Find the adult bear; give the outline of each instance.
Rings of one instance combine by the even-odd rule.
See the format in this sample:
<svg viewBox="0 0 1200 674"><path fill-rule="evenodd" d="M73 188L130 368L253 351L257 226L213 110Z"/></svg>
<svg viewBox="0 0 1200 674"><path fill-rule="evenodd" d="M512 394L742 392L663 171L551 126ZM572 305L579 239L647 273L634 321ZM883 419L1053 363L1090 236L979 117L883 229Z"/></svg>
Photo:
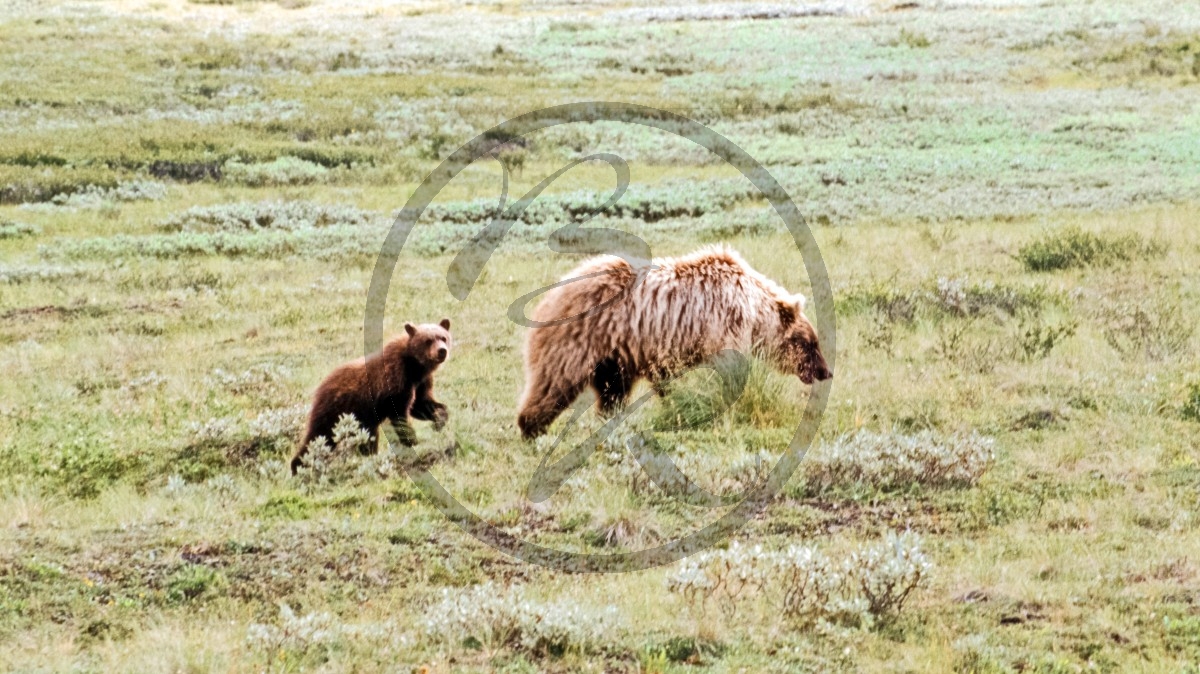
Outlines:
<svg viewBox="0 0 1200 674"><path fill-rule="evenodd" d="M433 421L435 429L440 429L449 417L445 405L433 399L433 372L448 358L451 339L449 319L443 319L439 324L405 325L405 333L388 341L380 352L337 367L317 388L304 436L290 464L293 475L298 470L311 441L320 435L332 442L332 431L342 414L352 414L362 426L371 433L373 447L378 426L387 418L400 427L409 426L409 418ZM400 432L401 441L412 442L412 433Z"/></svg>
<svg viewBox="0 0 1200 674"><path fill-rule="evenodd" d="M725 246L708 247L681 257L656 259L635 267L621 257L603 256L590 259L564 277L562 284L548 291L532 315L536 326L527 335L525 354L525 386L517 422L524 438L537 437L589 385L595 389L602 412L611 412L626 400L635 382L644 377L656 384L683 370L701 364L727 348L745 352L757 345L780 371L796 374L806 385L833 377L820 350L817 333L803 312L806 298L787 291L749 266L737 252Z"/></svg>

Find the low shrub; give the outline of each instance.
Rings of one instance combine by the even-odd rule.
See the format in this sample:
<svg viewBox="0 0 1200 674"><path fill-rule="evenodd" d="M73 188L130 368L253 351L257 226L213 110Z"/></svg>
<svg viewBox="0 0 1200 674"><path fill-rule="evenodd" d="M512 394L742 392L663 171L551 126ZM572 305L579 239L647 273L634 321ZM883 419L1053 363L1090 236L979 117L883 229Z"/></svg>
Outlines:
<svg viewBox="0 0 1200 674"><path fill-rule="evenodd" d="M884 541L861 545L843 557L836 557L814 547L792 545L781 551L766 551L759 546L744 548L735 541L725 550L706 551L680 562L679 569L668 577L668 589L683 596L694 608L715 600L726 613L733 613L741 601L760 595L776 604L782 615L797 626L828 623L870 626L887 621L901 612L906 601L928 578L932 568L921 549L919 538L907 532L902 534L889 533Z"/></svg>
<svg viewBox="0 0 1200 674"><path fill-rule="evenodd" d="M206 379L210 386L223 389L228 392L237 395L241 395L257 392L271 391L281 382L285 380L289 374L288 370L278 365L271 363L258 363L250 366L240 372L231 372L220 368L214 369Z"/></svg>
<svg viewBox="0 0 1200 674"><path fill-rule="evenodd" d="M115 203L142 201L156 201L164 199L167 194L167 187L163 183L147 180L135 180L128 182L122 182L112 187L93 185L87 185L75 192L59 194L51 198L51 203L69 208L100 209Z"/></svg>
<svg viewBox="0 0 1200 674"><path fill-rule="evenodd" d="M12 221L4 218L0 218L0 240L13 239L40 234L41 228L34 225Z"/></svg>
<svg viewBox="0 0 1200 674"><path fill-rule="evenodd" d="M287 603L280 603L278 623L253 623L248 627L246 639L247 646L262 653L268 661L287 661L290 670L293 665L300 670L299 663L306 660L318 667L327 660L330 652L333 648L360 645L377 651L396 649L404 652L410 646L407 636L397 634L397 627L391 623L347 624L328 612L310 612L299 616Z"/></svg>
<svg viewBox="0 0 1200 674"><path fill-rule="evenodd" d="M1123 235L1091 233L1076 226L1069 226L1057 231L1048 233L1021 246L1016 257L1028 271L1051 271L1090 266L1110 266L1116 263L1158 257L1166 253L1167 243L1153 239L1148 240L1136 233Z"/></svg>
<svg viewBox="0 0 1200 674"><path fill-rule="evenodd" d="M681 444L672 452L658 444L653 435L635 430L630 432L615 433L604 441L606 465L601 470L620 476L634 495L651 500L677 500L712 506L714 499L729 502L743 498L747 491L761 484L770 474L781 457L766 450L741 449L737 451L700 449L688 450ZM565 483L568 487L581 487L591 476L582 471Z"/></svg>
<svg viewBox="0 0 1200 674"><path fill-rule="evenodd" d="M486 648L491 651L508 648L540 656L559 656L568 652L594 653L606 650L613 644L621 628L620 616L613 605L599 610L571 600L543 602L528 598L522 586L516 585L504 590L488 583L462 589L443 589L440 600L428 610L423 625L426 636L433 641Z"/></svg>
<svg viewBox="0 0 1200 674"><path fill-rule="evenodd" d="M806 489L813 494L836 487L862 485L885 491L920 485L932 487L957 487L974 485L994 462L993 439L974 433L944 437L928 430L914 435L861 431L819 446L801 463Z"/></svg>
<svg viewBox="0 0 1200 674"><path fill-rule="evenodd" d="M1195 324L1186 314L1179 299L1171 294L1164 292L1136 300L1108 305L1100 310L1101 329L1108 344L1124 357L1142 356L1154 360L1162 360L1186 351L1195 331Z"/></svg>
<svg viewBox="0 0 1200 674"><path fill-rule="evenodd" d="M134 455L118 453L109 443L93 438L79 438L63 444L51 452L48 461L39 463L38 471L41 476L48 480L64 493L74 498L89 499L98 496L104 489L139 467L141 461Z"/></svg>
<svg viewBox="0 0 1200 674"><path fill-rule="evenodd" d="M199 564L188 564L177 571L168 579L165 589L167 600L174 604L182 604L211 597L222 591L227 584L226 579L222 573L210 567Z"/></svg>
<svg viewBox="0 0 1200 674"><path fill-rule="evenodd" d="M267 409L248 422L238 416L218 417L202 422L194 422L188 426L185 435L188 449L217 448L223 452L225 460L238 461L255 457L263 453L275 453L286 450L292 446L302 429L307 416L307 406L300 405L291 407Z"/></svg>
<svg viewBox="0 0 1200 674"><path fill-rule="evenodd" d="M839 294L838 304L841 311L849 313L867 310L874 311L882 323L912 324L919 318L938 320L945 318L974 318L988 315L1006 317L1039 312L1059 299L1040 286L1021 287L990 281L974 282L966 278L939 277L915 287L901 288L892 281L879 281L853 288Z"/></svg>
<svg viewBox="0 0 1200 674"><path fill-rule="evenodd" d="M39 203L48 202L60 195L68 195L91 187L108 189L118 187L121 175L106 168L65 166L53 164L47 165L15 165L0 163L0 203Z"/></svg>
<svg viewBox="0 0 1200 674"><path fill-rule="evenodd" d="M222 176L223 180L254 187L273 186L306 185L324 182L330 174L329 169L321 165L291 156L284 156L265 163L243 163L237 159L230 159L223 165Z"/></svg>
<svg viewBox="0 0 1200 674"><path fill-rule="evenodd" d="M0 266L0 284L20 284L34 282L54 282L86 276L85 270L79 268L55 265L24 265L15 267Z"/></svg>
<svg viewBox="0 0 1200 674"><path fill-rule="evenodd" d="M378 222L376 214L350 206L321 204L304 201L265 201L256 203L238 203L193 207L160 223L160 228L166 231L191 233L212 232L242 232L264 230L294 231L339 226L359 227Z"/></svg>
<svg viewBox="0 0 1200 674"><path fill-rule="evenodd" d="M371 433L360 425L356 418L350 414L342 414L333 429L332 437L318 436L309 442L307 451L297 474L303 481L321 484L330 482L346 457L360 453L366 453L374 448Z"/></svg>
<svg viewBox="0 0 1200 674"><path fill-rule="evenodd" d="M606 216L616 218L632 218L649 223L676 217L696 217L721 211L740 201L751 198L755 193L752 186L742 181L716 181L694 182L688 181L650 187L631 185L619 201L604 211ZM568 223L591 215L610 199L610 192L583 190L565 194L542 196L530 203L520 219L524 223L533 225L554 222ZM445 223L487 223L499 214L496 199L481 199L472 201L432 204L424 211L423 218Z"/></svg>
<svg viewBox="0 0 1200 674"><path fill-rule="evenodd" d="M120 235L109 237L56 241L53 245L39 246L39 253L47 259L108 260L136 257L174 259L201 256L220 256L234 258L269 259L296 257L325 260L337 260L373 257L378 255L387 232L373 228L332 225L324 228L287 231L264 230L236 232L225 231L205 232L183 232L142 236Z"/></svg>

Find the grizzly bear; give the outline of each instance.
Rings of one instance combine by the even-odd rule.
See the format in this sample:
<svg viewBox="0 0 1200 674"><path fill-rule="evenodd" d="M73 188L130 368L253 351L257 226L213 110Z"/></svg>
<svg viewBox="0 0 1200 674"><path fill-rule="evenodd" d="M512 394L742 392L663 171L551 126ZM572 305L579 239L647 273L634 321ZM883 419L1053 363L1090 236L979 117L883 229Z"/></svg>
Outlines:
<svg viewBox="0 0 1200 674"><path fill-rule="evenodd" d="M533 327L527 335L525 354L525 388L519 407L518 426L526 439L540 435L589 384L596 392L601 412L610 413L625 402L637 380L647 378L658 390L669 377L710 360L722 350L760 348L779 370L797 375L806 385L833 377L821 351L815 329L804 314L805 298L792 294L750 267L734 249L715 245L678 258L657 259L634 266L618 256L600 256L584 262L547 293L532 314Z"/></svg>
<svg viewBox="0 0 1200 674"><path fill-rule="evenodd" d="M412 443L410 418L433 421L435 429L442 429L448 417L447 407L433 398L433 373L448 357L451 340L449 319L443 319L438 325L405 323L405 333L388 341L380 352L345 364L334 370L317 388L304 436L290 464L292 473L296 473L312 440L321 435L332 442L333 429L342 415L351 413L372 436L371 448L375 446L377 427L386 419L411 432L399 434L402 442Z"/></svg>

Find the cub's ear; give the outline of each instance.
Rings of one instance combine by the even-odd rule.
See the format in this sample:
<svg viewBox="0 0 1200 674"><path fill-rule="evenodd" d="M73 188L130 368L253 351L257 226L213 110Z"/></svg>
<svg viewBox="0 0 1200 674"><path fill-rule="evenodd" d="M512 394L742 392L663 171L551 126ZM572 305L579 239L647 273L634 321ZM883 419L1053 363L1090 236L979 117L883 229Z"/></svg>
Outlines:
<svg viewBox="0 0 1200 674"><path fill-rule="evenodd" d="M449 331L451 326L450 319L444 317L439 324L445 330Z"/></svg>
<svg viewBox="0 0 1200 674"><path fill-rule="evenodd" d="M417 330L415 326L411 323L405 323L404 328L407 334L411 337L416 335Z"/></svg>
<svg viewBox="0 0 1200 674"><path fill-rule="evenodd" d="M798 307L799 311L803 312L806 308L807 298L801 293L796 293L793 295L793 299Z"/></svg>

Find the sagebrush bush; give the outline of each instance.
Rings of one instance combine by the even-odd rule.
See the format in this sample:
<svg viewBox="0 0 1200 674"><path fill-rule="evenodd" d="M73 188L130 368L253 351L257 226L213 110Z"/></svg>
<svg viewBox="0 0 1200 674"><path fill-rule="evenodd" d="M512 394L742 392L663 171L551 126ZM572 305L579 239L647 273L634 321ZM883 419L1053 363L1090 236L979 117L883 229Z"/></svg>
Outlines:
<svg viewBox="0 0 1200 674"><path fill-rule="evenodd" d="M192 422L186 429L185 438L189 445L194 447L205 446L222 448L229 459L238 460L254 457L264 452L277 452L293 446L307 418L307 405L298 405L290 407L265 409L249 422L238 416L215 417L203 422Z"/></svg>
<svg viewBox="0 0 1200 674"><path fill-rule="evenodd" d="M332 438L321 435L314 438L309 442L307 451L297 472L298 476L304 481L320 484L330 483L344 466L346 457L368 452L373 449L371 432L361 426L353 415L347 413L340 416L332 431Z"/></svg>
<svg viewBox="0 0 1200 674"><path fill-rule="evenodd" d="M522 651L538 656L561 655L568 652L593 653L603 651L618 641L622 625L619 613L612 605L599 610L571 600L543 602L528 598L522 586L518 585L505 589L488 582L468 588L443 588L441 599L428 610L423 625L426 636L431 640L458 646L464 643L478 645L493 651L504 648Z"/></svg>
<svg viewBox="0 0 1200 674"><path fill-rule="evenodd" d="M752 185L744 181L680 181L652 187L631 185L619 201L602 212L609 218L632 218L649 223L676 217L696 217L721 211L736 203L753 197L756 193ZM543 195L531 202L519 220L530 225L559 222L565 224L592 214L609 200L610 192L583 190L560 195ZM449 223L486 223L498 215L498 203L494 198L462 202L435 203L427 207L422 217L438 222Z"/></svg>
<svg viewBox="0 0 1200 674"><path fill-rule="evenodd" d="M1048 233L1021 246L1016 257L1028 271L1051 271L1090 266L1108 266L1121 262L1159 257L1166 253L1167 243L1154 239L1147 239L1136 233L1120 235L1107 233L1099 234L1087 231L1077 226L1069 226L1060 230Z"/></svg>
<svg viewBox="0 0 1200 674"><path fill-rule="evenodd" d="M265 163L244 163L235 158L224 162L221 179L253 187L272 186L307 185L326 181L331 171L322 165L291 156L284 156Z"/></svg>
<svg viewBox="0 0 1200 674"><path fill-rule="evenodd" d="M9 266L0 266L0 284L20 284L32 282L52 282L75 278L85 275L85 271L76 267L52 265Z"/></svg>
<svg viewBox="0 0 1200 674"><path fill-rule="evenodd" d="M51 199L51 203L70 208L97 209L102 208L109 204L140 201L156 201L164 199L167 194L167 186L160 182L141 179L127 182L123 182L111 187L87 185L75 192L58 194Z"/></svg>
<svg viewBox="0 0 1200 674"><path fill-rule="evenodd" d="M106 167L88 166L41 166L11 165L0 161L0 203L45 203L60 195L68 195L94 186L100 188L114 188L120 183L120 175Z"/></svg>
<svg viewBox="0 0 1200 674"><path fill-rule="evenodd" d="M994 462L993 439L974 433L943 436L928 430L914 435L860 431L819 446L813 450L801 465L806 490L815 493L841 486L861 485L881 490L901 489L915 485L934 487L956 487L974 485Z"/></svg>
<svg viewBox="0 0 1200 674"><path fill-rule="evenodd" d="M908 532L898 535L891 531L883 541L861 545L842 557L836 557L814 547L794 545L779 551L764 550L761 546L743 547L735 540L727 549L705 551L682 561L667 580L669 591L681 594L693 607L703 607L712 600L724 611L732 613L740 602L759 595L778 606L781 614L800 627L823 622L869 626L899 614L910 595L927 580L932 567L922 551L919 538Z"/></svg>
<svg viewBox="0 0 1200 674"><path fill-rule="evenodd" d="M167 234L136 236L126 235L57 241L52 245L39 247L39 255L53 259L92 260L108 260L136 257L174 259L196 256L219 256L229 258L270 258L300 257L321 260L338 260L378 256L386 232L377 228L332 225L318 229L302 229L291 231L264 230L237 232L225 231L203 232L179 232Z"/></svg>
<svg viewBox="0 0 1200 674"><path fill-rule="evenodd" d="M12 239L36 235L41 232L41 228L30 224L17 222L0 217L0 240Z"/></svg>
<svg viewBox="0 0 1200 674"><path fill-rule="evenodd" d="M231 372L220 368L214 369L207 379L211 386L221 388L233 394L240 395L257 391L269 390L286 379L289 373L285 368L273 363L258 363L250 366L240 372Z"/></svg>
<svg viewBox="0 0 1200 674"><path fill-rule="evenodd" d="M763 482L779 460L779 456L765 450L750 450L743 448L733 452L714 452L702 450L690 450L682 444L672 450L659 445L652 435L633 428L611 434L603 444L606 473L615 474L635 495L653 500L711 501L704 492L725 501L743 497L745 493ZM564 484L572 488L582 487L590 477L581 471Z"/></svg>
<svg viewBox="0 0 1200 674"><path fill-rule="evenodd" d="M251 232L261 230L295 231L339 226L358 227L381 222L377 214L346 205L330 205L304 201L277 201L250 203L236 203L193 207L160 223L160 228L166 231L192 233L235 232Z"/></svg>
<svg viewBox="0 0 1200 674"><path fill-rule="evenodd" d="M279 606L279 618L276 624L252 622L247 629L246 642L251 649L261 651L269 661L282 659L285 655L294 658L309 658L316 662L322 662L333 648L363 642L365 646L372 647L391 645L403 649L411 646L409 636L396 633L396 626L389 622L362 625L345 623L329 612L311 612L300 615L288 604L282 602Z"/></svg>

